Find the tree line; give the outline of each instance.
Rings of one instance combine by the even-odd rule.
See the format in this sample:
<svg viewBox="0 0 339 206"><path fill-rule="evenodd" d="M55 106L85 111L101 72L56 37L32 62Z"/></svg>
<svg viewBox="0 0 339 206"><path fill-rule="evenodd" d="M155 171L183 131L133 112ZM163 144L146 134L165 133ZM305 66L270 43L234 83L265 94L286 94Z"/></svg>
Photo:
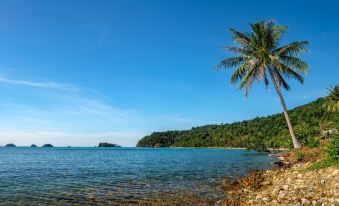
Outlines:
<svg viewBox="0 0 339 206"><path fill-rule="evenodd" d="M253 119L234 123L209 125L194 127L189 130L175 131L155 132L142 138L137 144L138 147L221 147L244 148L260 150L264 150L267 148L292 148L293 144L283 113L272 115L265 117L257 117ZM290 117L294 127L296 135L303 146L317 146L321 137L323 131L333 128L339 129L339 113L328 111L324 106L329 99L329 97L321 98L302 106L297 107L289 111Z"/></svg>

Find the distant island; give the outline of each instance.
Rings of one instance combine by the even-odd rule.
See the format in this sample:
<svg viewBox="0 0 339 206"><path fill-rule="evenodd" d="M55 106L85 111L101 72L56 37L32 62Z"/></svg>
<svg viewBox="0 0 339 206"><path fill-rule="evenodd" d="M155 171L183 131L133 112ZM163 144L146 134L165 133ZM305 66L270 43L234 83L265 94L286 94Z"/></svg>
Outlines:
<svg viewBox="0 0 339 206"><path fill-rule="evenodd" d="M37 145L33 144L29 147L37 147Z"/></svg>
<svg viewBox="0 0 339 206"><path fill-rule="evenodd" d="M120 145L109 143L99 143L98 147L122 147Z"/></svg>
<svg viewBox="0 0 339 206"><path fill-rule="evenodd" d="M55 147L51 144L45 144L41 147Z"/></svg>
<svg viewBox="0 0 339 206"><path fill-rule="evenodd" d="M10 144L6 144L5 147L16 147L16 145L12 143L8 143Z"/></svg>

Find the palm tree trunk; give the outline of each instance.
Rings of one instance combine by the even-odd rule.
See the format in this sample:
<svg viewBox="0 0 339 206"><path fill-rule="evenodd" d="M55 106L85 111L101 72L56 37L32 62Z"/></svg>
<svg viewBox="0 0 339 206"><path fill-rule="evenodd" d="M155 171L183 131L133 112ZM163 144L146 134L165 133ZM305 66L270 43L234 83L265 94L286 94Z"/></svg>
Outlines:
<svg viewBox="0 0 339 206"><path fill-rule="evenodd" d="M283 98L279 86L278 88L277 82L275 78L271 69L268 69L271 78L276 91L280 100L281 104L283 108L283 112L289 129L290 134L292 138L293 145L295 149L300 148L301 148L301 144L298 141L295 134L290 118Z"/></svg>

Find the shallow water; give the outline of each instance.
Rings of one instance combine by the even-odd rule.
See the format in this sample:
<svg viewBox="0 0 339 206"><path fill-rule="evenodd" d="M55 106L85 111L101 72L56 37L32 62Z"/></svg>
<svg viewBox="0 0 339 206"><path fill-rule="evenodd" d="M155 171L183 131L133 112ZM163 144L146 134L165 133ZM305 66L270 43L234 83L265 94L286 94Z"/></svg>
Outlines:
<svg viewBox="0 0 339 206"><path fill-rule="evenodd" d="M43 205L58 204L62 205L85 204L120 204L142 200L146 201L165 193L180 193L180 195L190 195L203 197L207 201L212 202L223 195L222 191L217 187L223 177L237 178L245 175L254 170L270 169L275 158L242 150L212 149L156 149L134 148L19 148L2 148L0 150L0 203L4 205Z"/></svg>

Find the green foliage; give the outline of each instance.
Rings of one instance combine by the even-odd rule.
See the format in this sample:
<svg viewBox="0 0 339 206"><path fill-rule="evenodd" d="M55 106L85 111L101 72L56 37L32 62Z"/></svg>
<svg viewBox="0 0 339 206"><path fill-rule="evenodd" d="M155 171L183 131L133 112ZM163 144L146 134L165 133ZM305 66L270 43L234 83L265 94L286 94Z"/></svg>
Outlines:
<svg viewBox="0 0 339 206"><path fill-rule="evenodd" d="M312 170L316 169L320 169L332 166L338 166L339 168L339 135L332 136L330 143L327 148L327 158L319 162L317 162L311 165L308 169Z"/></svg>
<svg viewBox="0 0 339 206"><path fill-rule="evenodd" d="M304 122L302 122L295 127L296 131L296 134L300 142L303 146L312 147L310 148L318 147L320 144L319 138L318 138L320 135L320 127L318 126L310 126Z"/></svg>
<svg viewBox="0 0 339 206"><path fill-rule="evenodd" d="M315 137L310 137L312 138L308 138L306 144L304 145L311 148L315 148L320 146L320 141L319 139Z"/></svg>
<svg viewBox="0 0 339 206"><path fill-rule="evenodd" d="M325 159L319 162L317 162L311 165L308 169L311 170L316 170L326 168L332 166L339 166L339 161L337 161L330 159L326 158L328 159Z"/></svg>
<svg viewBox="0 0 339 206"><path fill-rule="evenodd" d="M260 117L250 120L228 124L210 125L195 127L190 130L177 131L155 132L150 135L146 136L139 141L137 145L139 147L220 147L237 147L255 149L276 148L288 148L292 147L292 143L290 139L289 132L283 114L278 114L265 117ZM297 136L304 145L315 146L318 144L318 137L320 133L320 122L324 125L328 122L332 122L330 126L339 129L339 119L338 114L329 112L322 105L328 100L325 98L320 98L310 103L289 111L292 123L295 125Z"/></svg>
<svg viewBox="0 0 339 206"><path fill-rule="evenodd" d="M305 156L302 152L298 152L297 151L296 156L297 161L302 161Z"/></svg>
<svg viewBox="0 0 339 206"><path fill-rule="evenodd" d="M339 161L339 135L336 135L331 138L330 143L328 147L328 158L334 161Z"/></svg>
<svg viewBox="0 0 339 206"><path fill-rule="evenodd" d="M229 81L233 84L234 83L239 82L239 89L245 89L246 97L252 85L255 80L262 81L268 87L270 81L287 90L291 87L287 83L287 79L294 78L302 84L304 80L302 74L307 73L308 64L299 58L301 52L307 51L306 46L309 42L305 41L297 41L281 46L280 42L283 34L287 27L286 26L276 25L272 19L266 22L263 21L250 24L251 30L248 32L240 32L234 29L229 29L233 36L233 40L240 46L226 46L225 48L237 56L225 59L219 64L218 68L236 68Z"/></svg>
<svg viewBox="0 0 339 206"><path fill-rule="evenodd" d="M335 85L337 86L330 86L332 87L328 88L328 92L329 96L328 97L327 96L328 100L324 105L328 111L333 112L338 112L339 110L339 85Z"/></svg>

